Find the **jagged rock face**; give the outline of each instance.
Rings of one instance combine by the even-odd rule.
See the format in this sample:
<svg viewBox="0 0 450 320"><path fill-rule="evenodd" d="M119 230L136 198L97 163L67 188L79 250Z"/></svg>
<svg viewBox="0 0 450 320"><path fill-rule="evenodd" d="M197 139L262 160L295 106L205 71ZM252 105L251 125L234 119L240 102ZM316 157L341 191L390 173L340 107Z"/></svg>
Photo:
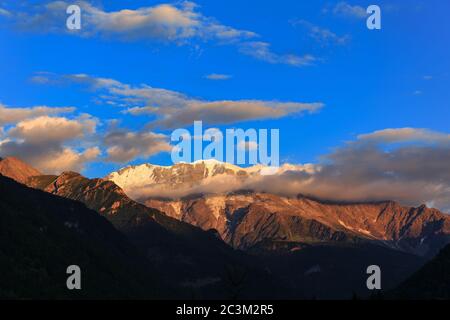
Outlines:
<svg viewBox="0 0 450 320"><path fill-rule="evenodd" d="M156 194L161 197L172 196L175 192L181 195L188 193L202 192L201 187L204 182L212 179L228 177L242 181L244 179L249 177L253 172L245 170L236 166L212 160L202 161L191 164L181 163L166 167L147 164L136 166L127 167L117 172L113 172L104 179L112 181L122 188L131 197L136 200L143 202L150 194Z"/></svg>
<svg viewBox="0 0 450 320"><path fill-rule="evenodd" d="M4 159L0 158L0 174L13 179L14 180L21 183L25 183L30 177L35 176L41 175L40 172L17 158L13 157L8 157Z"/></svg>
<svg viewBox="0 0 450 320"><path fill-rule="evenodd" d="M393 248L421 255L433 254L450 240L450 217L435 209L429 209L424 206L417 208L404 207L394 202L348 204L326 203L304 197L290 198L267 194L246 192L241 194L217 195L207 195L173 201L156 199L149 199L144 203L149 207L156 208L170 216L206 229L216 229L224 240L235 247L247 249L264 240L300 242L307 243L353 241L360 239L376 242Z"/></svg>
<svg viewBox="0 0 450 320"><path fill-rule="evenodd" d="M174 202L159 200L150 200L146 201L147 206L156 208L178 219L199 226L205 230L216 229L224 240L236 248L247 249L264 240L300 242L326 242L351 240L353 236L337 229L333 229L311 217L292 214L293 205L276 196L265 194L235 194L226 196L205 196L193 199L181 200Z"/></svg>
<svg viewBox="0 0 450 320"><path fill-rule="evenodd" d="M136 213L143 212L148 213L150 217L157 211L153 210L148 210L126 196L122 189L112 182L101 179L88 179L75 172L65 172L58 176L40 176L32 177L27 181L27 185L34 188L38 188L50 193L75 200L85 203L88 207L102 214L109 216L113 216L125 210Z"/></svg>
<svg viewBox="0 0 450 320"><path fill-rule="evenodd" d="M131 166L112 173L105 178L113 181L125 190L143 186L156 184L162 187L174 186L178 187L185 186L193 186L199 183L206 178L224 174L229 175L246 176L250 173L239 167L232 165L211 160L197 162L192 164L183 163L179 163L172 166L160 166L148 164L144 164L139 166Z"/></svg>

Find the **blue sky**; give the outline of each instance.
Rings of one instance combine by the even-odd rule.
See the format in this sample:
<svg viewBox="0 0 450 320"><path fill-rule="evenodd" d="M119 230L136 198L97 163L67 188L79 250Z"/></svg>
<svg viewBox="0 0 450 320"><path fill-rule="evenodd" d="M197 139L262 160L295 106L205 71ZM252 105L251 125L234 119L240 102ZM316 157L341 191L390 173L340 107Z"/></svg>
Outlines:
<svg viewBox="0 0 450 320"><path fill-rule="evenodd" d="M120 120L121 131L141 132L156 116L123 114L124 106L112 105L99 96L105 93L89 85L68 80L66 75L83 74L95 79L102 78L112 79L135 88L145 85L181 93L189 98L204 101L230 101L253 100L271 102L322 103L323 107L313 112L295 112L279 118L254 119L227 124L211 123L210 127L273 128L280 128L280 155L282 162L298 163L319 162L321 157L361 135L390 128L424 128L434 132L448 133L449 106L450 24L447 18L450 6L447 1L376 1L382 10L382 30L367 30L365 18L358 15L358 8L365 8L371 3L364 1L216 1L195 1L196 6L189 9L198 14L194 19L204 19L200 28L220 25L257 34L253 36L245 34L226 39L207 34L215 32L209 29L202 35L184 36L168 39L165 34L149 37L144 34L132 35L105 31L96 33L93 26L83 25L90 34L69 34L64 28L65 12L51 15L42 8L51 1L29 1L27 5L21 2L1 1L0 28L0 103L9 108L31 108L35 106L74 107L76 111L63 117L80 120L80 114L85 113L97 119L96 134L101 136L112 130L109 120ZM99 145L100 155L84 163L83 173L91 177L104 175L125 165L145 162L170 164L170 156L166 151L150 155L146 152L120 162L105 161L107 146L100 145L97 137L85 136L62 142L77 152ZM182 2L134 1L90 1L92 6L107 13L155 7L164 3L180 10L186 10ZM263 57L245 53L246 44L265 42L268 49ZM38 13L53 21L36 24L27 23ZM228 79L210 80L206 76L212 74L230 75ZM158 128L153 131L158 134L170 134L172 128ZM5 135L17 124L3 124ZM299 62L287 62L289 57L297 57ZM38 9L29 3L41 4Z"/></svg>

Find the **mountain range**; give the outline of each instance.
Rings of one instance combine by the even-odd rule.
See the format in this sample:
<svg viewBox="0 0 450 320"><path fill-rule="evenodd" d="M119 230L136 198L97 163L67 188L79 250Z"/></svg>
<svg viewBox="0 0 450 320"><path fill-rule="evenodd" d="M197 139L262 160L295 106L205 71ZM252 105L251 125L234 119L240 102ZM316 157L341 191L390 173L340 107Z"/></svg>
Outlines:
<svg viewBox="0 0 450 320"><path fill-rule="evenodd" d="M126 245L132 247L133 257L125 258L117 254L112 264L127 265L124 261L138 261L139 271L132 274L158 279L149 290L145 281L140 281L145 289L131 295L152 298L154 291L161 287L161 299L169 292L175 297L203 298L283 298L308 299L349 298L355 293L364 297L371 294L365 286L367 266L375 263L383 269L383 289L389 290L400 284L449 242L449 217L438 210L425 207L406 207L392 201L357 203L341 203L312 198L304 195L286 196L248 190L219 191L215 188L198 192L210 183L230 178L242 181L263 175L282 174L291 170L310 170L304 167L286 166L279 169L256 167L244 169L215 161L202 161L190 164L179 164L169 167L146 165L125 168L102 179L88 179L75 172L65 172L60 175L43 175L18 159L7 158L0 161L0 178L5 181L3 189L12 189L1 200L0 204L6 204L12 215L27 192L57 203L59 210L76 216L88 213L119 234ZM40 214L39 205L24 202L22 211L30 217ZM113 245L106 236L94 241L96 246L108 246ZM21 237L29 241L28 235L15 228L15 239ZM66 220L54 225L64 233L67 228ZM46 215L59 219L56 210L44 210ZM37 234L42 226L33 224L30 228ZM77 209L72 209L62 201L78 204ZM8 296L28 296L21 292L13 293ZM7 220L1 233L8 234ZM10 259L8 267L14 269L14 260ZM118 297L120 293L111 291L111 296ZM24 248L26 255L35 256ZM94 292L88 297L95 297L99 294ZM17 200L9 205L9 198ZM12 177L16 182L1 176ZM81 238L85 233L75 233ZM49 239L48 243L61 240ZM69 226L78 225L69 221ZM26 245L18 242L17 247Z"/></svg>
<svg viewBox="0 0 450 320"><path fill-rule="evenodd" d="M430 257L436 254L440 248L450 241L450 217L435 209L430 209L423 205L416 208L403 206L393 201L350 203L323 201L299 194L292 197L245 190L238 190L230 192L214 192L214 186L208 183L212 179L228 181L230 177L241 181L269 174L283 174L289 171L308 170L302 166L286 165L278 169L257 166L248 168L242 168L213 160L208 160L189 164L178 164L168 167L155 166L147 164L135 167L125 168L106 177L124 189L127 194L135 195L137 200L172 217L199 227L205 230L216 229L223 240L235 248L246 250L257 247L264 241L266 248L270 240L276 248L278 242L309 243L355 241L370 241L393 249ZM171 190L173 194L181 194L180 190L195 190L181 197L169 198L153 193L157 190ZM196 192L204 185L211 186L210 191ZM152 188L145 197L141 191ZM135 190L141 190L137 195Z"/></svg>

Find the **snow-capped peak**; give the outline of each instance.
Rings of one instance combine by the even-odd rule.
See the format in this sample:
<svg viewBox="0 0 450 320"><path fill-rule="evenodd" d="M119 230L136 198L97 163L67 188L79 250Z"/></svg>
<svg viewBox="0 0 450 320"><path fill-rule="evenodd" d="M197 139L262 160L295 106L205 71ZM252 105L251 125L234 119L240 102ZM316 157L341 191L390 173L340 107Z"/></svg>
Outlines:
<svg viewBox="0 0 450 320"><path fill-rule="evenodd" d="M229 163L223 162L213 159L200 160L190 163L178 163L171 166L162 166L150 164L145 164L126 167L110 174L105 179L113 181L119 186L128 194L134 194L139 190L165 190L165 192L173 193L177 190L183 189L196 191L195 187L203 185L206 183L230 183L253 177L282 174L288 171L298 171L309 172L314 170L314 166L290 165L284 165L280 167L272 167L259 164L251 167L243 168Z"/></svg>

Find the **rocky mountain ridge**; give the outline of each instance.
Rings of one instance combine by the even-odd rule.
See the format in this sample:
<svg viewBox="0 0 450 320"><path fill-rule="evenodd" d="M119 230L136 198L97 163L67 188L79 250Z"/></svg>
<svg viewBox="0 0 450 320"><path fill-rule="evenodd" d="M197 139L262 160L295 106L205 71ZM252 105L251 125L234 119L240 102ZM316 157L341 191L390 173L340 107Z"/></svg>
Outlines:
<svg viewBox="0 0 450 320"><path fill-rule="evenodd" d="M175 218L200 227L205 230L216 229L224 240L232 246L243 249L249 248L264 240L299 242L312 243L334 241L351 241L357 239L374 242L399 250L423 256L435 254L444 245L450 241L450 217L436 209L430 209L425 206L415 208L402 206L394 201L367 203L335 203L323 202L305 197L288 198L264 193L243 192L224 195L204 195L174 200L149 199L145 203L148 207L155 208Z"/></svg>

